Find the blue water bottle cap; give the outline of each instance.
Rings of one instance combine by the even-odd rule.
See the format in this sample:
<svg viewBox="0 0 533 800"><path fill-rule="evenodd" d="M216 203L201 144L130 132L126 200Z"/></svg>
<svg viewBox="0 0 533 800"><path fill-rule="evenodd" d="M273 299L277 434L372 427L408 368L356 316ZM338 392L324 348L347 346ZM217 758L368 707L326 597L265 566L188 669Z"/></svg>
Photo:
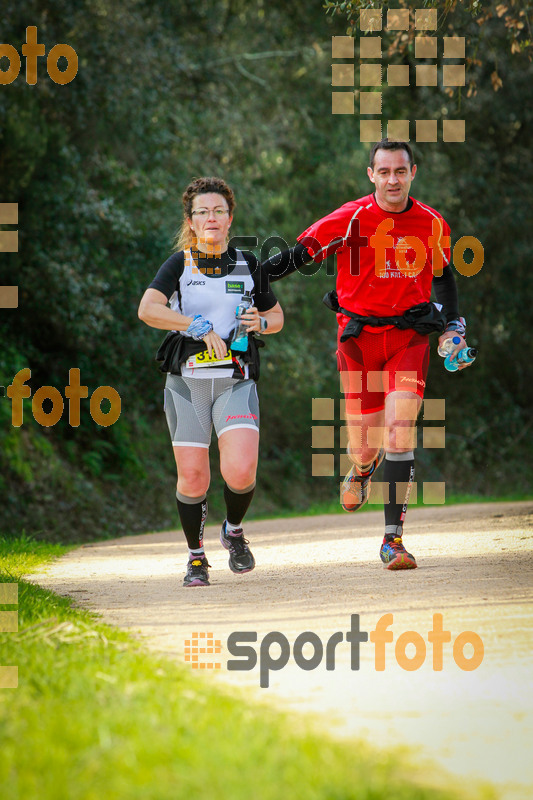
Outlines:
<svg viewBox="0 0 533 800"><path fill-rule="evenodd" d="M452 342L456 345L459 344L461 340L459 336L455 336L452 338Z"/></svg>

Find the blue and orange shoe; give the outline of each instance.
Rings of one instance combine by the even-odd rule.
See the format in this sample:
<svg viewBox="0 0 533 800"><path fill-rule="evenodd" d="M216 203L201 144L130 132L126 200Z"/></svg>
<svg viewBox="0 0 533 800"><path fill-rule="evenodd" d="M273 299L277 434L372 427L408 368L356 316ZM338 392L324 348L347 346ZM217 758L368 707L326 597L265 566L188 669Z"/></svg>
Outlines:
<svg viewBox="0 0 533 800"><path fill-rule="evenodd" d="M383 541L380 551L380 557L386 569L394 570L413 569L417 567L416 561L413 555L407 552L404 547L401 536L397 536L390 541Z"/></svg>
<svg viewBox="0 0 533 800"><path fill-rule="evenodd" d="M363 506L367 501L370 495L370 479L383 460L385 454L385 450L381 449L367 472L361 473L354 464L345 477L341 489L341 495L340 500L342 508L348 512L354 512Z"/></svg>

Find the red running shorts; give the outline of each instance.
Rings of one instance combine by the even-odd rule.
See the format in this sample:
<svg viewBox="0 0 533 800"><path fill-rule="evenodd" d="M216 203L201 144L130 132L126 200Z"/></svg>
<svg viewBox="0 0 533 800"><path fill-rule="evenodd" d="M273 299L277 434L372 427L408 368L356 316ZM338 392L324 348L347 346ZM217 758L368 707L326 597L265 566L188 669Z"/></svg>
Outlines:
<svg viewBox="0 0 533 800"><path fill-rule="evenodd" d="M342 380L346 402L346 413L352 416L380 411L384 408L385 398L392 391L409 391L417 394L423 399L429 362L429 336L416 333L413 329L401 330L394 327L370 332L365 328L357 338L350 338L345 343L340 342L341 329L339 329L337 357L338 367Z"/></svg>

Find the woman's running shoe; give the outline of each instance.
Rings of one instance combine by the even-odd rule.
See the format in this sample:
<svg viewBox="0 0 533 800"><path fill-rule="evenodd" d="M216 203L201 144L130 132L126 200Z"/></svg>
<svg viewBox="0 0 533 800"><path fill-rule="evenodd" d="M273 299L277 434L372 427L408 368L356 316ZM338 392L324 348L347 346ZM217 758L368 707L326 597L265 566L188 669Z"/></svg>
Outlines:
<svg viewBox="0 0 533 800"><path fill-rule="evenodd" d="M221 531L220 540L225 549L229 551L229 566L231 571L237 574L242 574L253 570L255 566L255 560L253 555L248 546L249 542L244 537L242 528L237 529L233 534L226 533L226 521L224 521Z"/></svg>
<svg viewBox="0 0 533 800"><path fill-rule="evenodd" d="M210 586L208 571L209 565L206 557L205 556L201 558L195 558L189 561L187 567L187 571L183 581L183 587L202 586Z"/></svg>

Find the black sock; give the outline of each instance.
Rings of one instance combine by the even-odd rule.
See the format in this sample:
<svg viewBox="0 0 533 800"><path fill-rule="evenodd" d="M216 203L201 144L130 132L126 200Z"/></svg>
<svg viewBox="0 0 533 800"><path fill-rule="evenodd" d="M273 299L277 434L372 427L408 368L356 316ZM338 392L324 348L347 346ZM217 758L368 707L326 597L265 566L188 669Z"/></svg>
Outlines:
<svg viewBox="0 0 533 800"><path fill-rule="evenodd" d="M224 489L224 496L227 514L226 513L227 521L232 525L240 525L244 516L250 505L255 489L255 480L252 485L241 491L232 490L225 482Z"/></svg>
<svg viewBox="0 0 533 800"><path fill-rule="evenodd" d="M188 497L176 492L177 505L182 527L190 550L198 550L203 548L203 533L208 509L206 496L195 498Z"/></svg>
<svg viewBox="0 0 533 800"><path fill-rule="evenodd" d="M384 468L384 481L388 486L389 501L385 505L385 541L389 541L402 535L403 523L407 509L407 503L414 477L414 452L410 451L405 453L387 453Z"/></svg>

